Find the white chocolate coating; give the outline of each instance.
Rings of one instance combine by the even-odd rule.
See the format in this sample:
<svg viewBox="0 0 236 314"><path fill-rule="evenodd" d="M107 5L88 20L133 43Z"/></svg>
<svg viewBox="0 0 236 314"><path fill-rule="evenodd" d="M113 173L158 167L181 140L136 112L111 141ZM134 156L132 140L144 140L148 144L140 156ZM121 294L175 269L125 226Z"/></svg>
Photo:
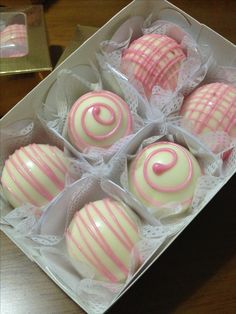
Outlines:
<svg viewBox="0 0 236 314"><path fill-rule="evenodd" d="M166 90L175 90L178 78L180 66L186 57L180 45L174 40L168 36L156 34L147 34L132 42L128 48L124 50L122 60L121 69L128 77L131 76L141 83L148 97L151 95L153 87L157 85Z"/></svg>
<svg viewBox="0 0 236 314"><path fill-rule="evenodd" d="M148 146L139 153L131 163L129 169L129 186L130 190L141 203L156 210L156 214L158 217L158 208L161 208L165 204L172 202L180 202L183 206L182 211L186 210L189 206L192 200L197 180L201 174L201 170L197 161L193 155L185 148L177 144L170 142L158 142Z"/></svg>
<svg viewBox="0 0 236 314"><path fill-rule="evenodd" d="M76 213L73 218L66 233L66 241L68 253L75 262L77 260L90 266L95 271L95 279L114 283L125 281L129 272L129 267L131 260L131 253L135 245L139 239L138 227L137 226L138 217L124 204L107 198L102 200L96 201L88 204Z"/></svg>
<svg viewBox="0 0 236 314"><path fill-rule="evenodd" d="M182 116L191 121L194 131L198 134L203 134L208 132L223 131L227 133L232 137L236 137L236 88L232 85L221 83L213 83L205 85L198 88L189 95L184 102L180 112Z"/></svg>
<svg viewBox="0 0 236 314"><path fill-rule="evenodd" d="M43 206L51 200L64 188L65 182L65 176L67 169L67 163L61 150L54 146L39 144L31 144L17 150L6 160L1 179L1 181L3 188L4 194L9 202L14 207L18 207L26 203L30 203L36 206Z"/></svg>
<svg viewBox="0 0 236 314"><path fill-rule="evenodd" d="M75 102L70 111L68 117L68 122L67 126L68 134L71 143L81 151L83 151L87 148L93 146L107 148L113 145L117 141L123 137L130 134L132 131L132 124L131 113L127 104L120 97L113 93L108 91L95 91L87 93L81 97Z"/></svg>

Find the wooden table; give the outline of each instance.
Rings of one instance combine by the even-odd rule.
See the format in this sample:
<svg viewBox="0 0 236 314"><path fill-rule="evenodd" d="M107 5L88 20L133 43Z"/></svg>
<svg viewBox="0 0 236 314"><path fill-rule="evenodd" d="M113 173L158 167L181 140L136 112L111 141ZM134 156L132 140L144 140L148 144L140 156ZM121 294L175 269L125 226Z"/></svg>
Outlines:
<svg viewBox="0 0 236 314"><path fill-rule="evenodd" d="M208 314L213 313L232 314L236 313L236 215L235 211L236 197L236 181L232 179L197 218L162 256L110 311L110 313L148 313ZM1 232L1 288L0 292L1 314L35 314L84 313L81 309L72 301ZM46 7L45 15L50 46L57 46L66 47L71 39L77 24L87 25L99 27L130 1L126 0L61 0L57 1L49 1L50 5ZM206 24L236 44L236 0L172 0L172 2L201 22ZM0 97L1 115L5 113L31 89L37 84L38 79L35 74L1 79L1 93ZM2 0L1 4L10 5L16 3L16 0ZM23 4L31 2L18 0L17 4Z"/></svg>

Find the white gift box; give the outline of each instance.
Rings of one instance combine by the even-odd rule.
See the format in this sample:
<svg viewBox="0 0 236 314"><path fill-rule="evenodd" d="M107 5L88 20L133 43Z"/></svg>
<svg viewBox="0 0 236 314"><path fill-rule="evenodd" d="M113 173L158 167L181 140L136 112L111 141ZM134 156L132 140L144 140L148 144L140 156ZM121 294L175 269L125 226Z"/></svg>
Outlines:
<svg viewBox="0 0 236 314"><path fill-rule="evenodd" d="M102 41L110 39L119 26L127 19L133 16L142 16L147 17L151 12L156 19L164 19L175 23L182 27L186 27L191 36L200 44L210 47L214 57L219 66L236 66L236 46L206 26L201 24L187 14L165 0L151 0L147 1L135 0L117 14L72 54L45 79L25 97L10 111L2 118L1 125L1 129L21 119L33 119L35 110L40 106L44 100L49 87L55 82L58 72L63 69L70 69L80 64L88 64L91 62L96 62L94 53ZM78 305L82 306L78 296L58 277L47 266L44 259L39 255L29 246L27 246L27 242L23 241L15 231L2 221L1 225L1 229L30 259L38 264L56 284L70 296ZM137 272L133 278L120 294L113 301L110 306L116 302L161 255L195 217L194 215L181 230L162 245L150 258L141 269ZM209 195L208 203L235 173L236 169L226 176L221 185L218 185L214 192ZM92 313L90 309L83 307L85 311Z"/></svg>

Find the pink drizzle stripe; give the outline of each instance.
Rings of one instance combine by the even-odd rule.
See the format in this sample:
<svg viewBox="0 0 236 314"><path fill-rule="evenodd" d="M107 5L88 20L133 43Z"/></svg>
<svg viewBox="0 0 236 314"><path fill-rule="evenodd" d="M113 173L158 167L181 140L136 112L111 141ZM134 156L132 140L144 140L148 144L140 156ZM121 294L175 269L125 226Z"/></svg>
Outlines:
<svg viewBox="0 0 236 314"><path fill-rule="evenodd" d="M146 195L144 191L141 186L140 186L135 174L136 166L141 157L145 152L148 149L153 146L154 146L158 145L155 143L148 146L138 154L133 163L130 170L132 183L137 191L141 196L144 199L149 203L155 206L159 206L163 204L162 203L149 195ZM164 187L160 189L160 187L155 187L155 189L146 182L151 188L160 192L169 193L177 192L182 189L186 186L185 182L174 187ZM190 167L190 173L184 181L188 180L188 182L192 179L193 173L193 169L192 162L186 151L182 149L182 151L187 159L189 167ZM166 144L174 146L178 146L180 148L179 146L173 143L167 142L159 142L159 144ZM184 203L189 201L185 200L181 202Z"/></svg>
<svg viewBox="0 0 236 314"><path fill-rule="evenodd" d="M231 86L226 85L221 83L213 83L201 87L197 90L191 95L187 99L180 114L185 114L185 109L187 118L195 122L195 133L201 133L205 127L209 129L213 132L218 129L226 132L230 132L231 128L236 124L236 111L232 109L236 108L236 89ZM217 119L214 115L217 111L221 114L221 118ZM216 121L216 126L212 127L209 123L209 121ZM233 98L227 99L229 98L228 93L230 92L235 94ZM192 99L199 100L195 103L191 103ZM203 109L199 109L200 105L204 105ZM226 105L221 104L222 101L226 102ZM217 97L217 99L213 101L213 97ZM195 113L199 113L199 115L195 117ZM203 91L203 93L200 92Z"/></svg>
<svg viewBox="0 0 236 314"><path fill-rule="evenodd" d="M117 282L118 280L115 275L113 275L103 262L99 256L96 253L92 246L86 238L85 234L82 232L80 224L78 220L82 221L81 220L81 216L76 213L76 218L75 223L82 238L87 247L92 255L93 258L91 260L95 261L94 262L95 267L106 277L113 282ZM84 223L83 225L85 226Z"/></svg>
<svg viewBox="0 0 236 314"><path fill-rule="evenodd" d="M92 206L94 210L104 223L104 224L108 226L108 227L116 238L117 238L129 252L132 247L132 243L128 236L128 242L126 238L126 242L120 235L113 227L105 217L101 213L93 203L89 204ZM122 233L123 237L124 236L123 227L122 229L119 223L113 213L112 214L107 203L105 201L105 207L108 211L113 220L120 229ZM116 211L120 209L116 207Z"/></svg>
<svg viewBox="0 0 236 314"><path fill-rule="evenodd" d="M16 186L22 193L25 197L27 201L28 201L32 204L36 206L38 205L31 197L21 186L21 185L17 180L10 169L9 163L11 162L8 159L5 163L5 166L8 173L12 180L15 184Z"/></svg>
<svg viewBox="0 0 236 314"><path fill-rule="evenodd" d="M89 256L83 248L76 240L71 233L69 229L67 231L66 236L68 239L72 241L72 242L77 248L91 264L92 265L104 275L104 277L108 278L111 282L115 283L117 282L117 278L110 272L94 253L90 245L89 245L87 239L86 241L84 240L85 238L82 232L80 231L79 226L76 219L76 225L83 239L87 245L94 259ZM76 255L74 253L74 255L76 259Z"/></svg>
<svg viewBox="0 0 236 314"><path fill-rule="evenodd" d="M96 121L101 124L108 125L108 126L113 124L115 121L115 116L114 112L109 106L102 103L95 103L90 107L94 108L92 110L92 114L95 120ZM108 110L111 116L111 118L107 120L101 118L99 115L102 107L103 107Z"/></svg>
<svg viewBox="0 0 236 314"><path fill-rule="evenodd" d="M180 71L181 61L184 61L185 58L184 57L172 67L172 71L169 71L169 73L166 73L166 78L163 83L161 81L160 83L160 87L161 85L163 89L168 89L168 88L173 90L174 88L175 90L178 81L179 71ZM164 80L164 77L163 78Z"/></svg>
<svg viewBox="0 0 236 314"><path fill-rule="evenodd" d="M41 185L39 181L37 179L27 167L24 162L21 158L19 154L19 150L17 151L16 151L14 155L9 157L9 159L12 163L16 170L24 179L28 184L33 186L33 187L40 195L44 197L48 200L50 201L51 200L53 196L45 189L43 185ZM16 158L17 162L14 160L14 156Z"/></svg>
<svg viewBox="0 0 236 314"><path fill-rule="evenodd" d="M91 132L89 130L86 125L85 120L85 116L89 110L90 109L95 107L93 106L98 106L98 104L92 105L87 108L86 109L82 114L82 119L81 117L82 122L82 126L84 131L87 136L94 140L98 140L98 141L107 139L108 138L113 136L120 128L122 121L122 110L119 105L120 104L116 103L118 111L118 120L115 127L111 131L106 134L102 135L95 135ZM104 107L109 111L111 115L115 117L115 113L113 109L110 109L108 105L99 104L100 107L98 108ZM106 125L110 125L110 123L105 122L100 119L100 124ZM98 117L96 116L95 120L98 122ZM115 122L115 118L114 117L113 122Z"/></svg>
<svg viewBox="0 0 236 314"><path fill-rule="evenodd" d="M8 190L9 193L15 198L18 203L19 204L23 204L24 202L25 201L21 198L8 186L7 185L3 179L2 182L2 186L7 190Z"/></svg>
<svg viewBox="0 0 236 314"><path fill-rule="evenodd" d="M89 225L83 220L82 215L80 215L81 220L83 223L86 228L87 226L88 231L93 238L97 243L118 268L122 271L125 276L128 276L128 269L114 252L109 245L101 233L99 229L96 225L89 212L89 210L88 206L85 206L85 210L88 218L90 222L91 226Z"/></svg>
<svg viewBox="0 0 236 314"><path fill-rule="evenodd" d="M93 91L93 94L88 96L87 95L83 96L80 98L80 102L78 102L74 109L71 113L72 117L71 126L72 135L73 135L75 142L77 137L77 141L78 139L77 146L79 147L80 142L83 142L86 146L87 144L79 135L76 131L75 122L75 116L77 109L82 103L88 99L93 98L97 96L104 97L101 93L94 93ZM114 102L120 112L120 105L116 100L112 94L109 95L106 91L106 98L107 98ZM98 139L92 137L90 133L90 137L93 139L97 140ZM117 128L116 126L115 132L120 126L119 124ZM86 129L85 126L85 124L83 124L83 128ZM127 107L126 103L123 102L126 106ZM121 119L121 117L119 120L120 123ZM91 105L90 107L92 107Z"/></svg>
<svg viewBox="0 0 236 314"><path fill-rule="evenodd" d="M149 78L153 76L154 80L152 83L152 87L157 81L161 81L162 77L169 69L173 64L173 63L178 62L174 58L172 64L168 64L166 61L164 66L160 66L160 63L165 61L170 50L173 50L179 48L179 45L169 39L166 40L163 40L158 47L157 52L157 53L161 53L157 56L160 57L155 62L156 67L153 66L153 62L152 59L154 58L155 54L151 54L149 58L147 58L146 66L149 62L149 67L144 68L147 70L146 76L144 79L144 83L148 84Z"/></svg>
<svg viewBox="0 0 236 314"><path fill-rule="evenodd" d="M138 233L138 229L136 224L132 221L127 213L124 213L126 212L122 210L121 212L120 210L120 214L122 217L136 233L137 231ZM110 199L106 199L106 203L107 201L111 207L112 205L114 209L114 205L113 203Z"/></svg>
<svg viewBox="0 0 236 314"><path fill-rule="evenodd" d="M59 149L57 147L53 147L49 146L51 151L55 154L56 155L54 155L57 162L58 169L60 169L62 173L66 173L68 171L67 166L67 165L64 158L62 154L60 152L59 154L57 153Z"/></svg>
<svg viewBox="0 0 236 314"><path fill-rule="evenodd" d="M86 237L83 233L81 229L80 225L76 219L75 223L82 238L86 245L92 255L94 262L95 267L106 277L110 280L114 282L117 282L117 278L109 271L101 259L96 253L90 244ZM77 216L75 217L80 219L80 217Z"/></svg>
<svg viewBox="0 0 236 314"><path fill-rule="evenodd" d="M127 104L119 97L110 92L106 91L99 92L91 92L79 98L75 104L73 105L71 110L68 116L68 132L69 136L74 142L77 147L78 148L83 150L87 147L93 146L108 147L112 145L106 145L102 144L102 140L104 140L109 135L100 136L100 138L87 131L87 135L94 141L93 145L86 142L76 130L76 123L78 123L75 118L78 109L82 104L84 102L89 99L93 100L93 98L98 97L104 97L112 101L117 107L119 111L121 116L118 120L118 124L115 128L111 133L111 136L116 133L120 129L121 125L121 120L124 114L124 109L127 114L127 124L125 132L120 136L123 137L131 133L132 129L132 118ZM82 122L84 131L86 129L85 122ZM87 107L83 113L83 117L86 113L88 108ZM98 105L96 103L90 106L90 107Z"/></svg>
<svg viewBox="0 0 236 314"><path fill-rule="evenodd" d="M182 151L184 154L188 162L188 165L190 170L188 175L186 179L180 184L174 187L169 186L165 187L162 187L156 184L149 179L148 174L147 167L148 169L148 164L151 158L155 155L160 152L167 152L171 150L169 149L161 148L156 150L155 150L146 158L144 162L143 173L144 178L147 184L153 189L160 192L176 192L183 189L188 185L191 180L193 175L192 162L187 153L183 150ZM178 157L176 153L176 160L169 166L167 170L171 169L172 168L176 165Z"/></svg>
<svg viewBox="0 0 236 314"><path fill-rule="evenodd" d="M194 128L196 133L200 133L201 131L204 127L209 127L213 132L213 129L207 125L204 125L202 122L203 118L205 114L204 110L201 110L197 109L198 113L199 111L199 116L196 120L193 116L194 114L194 110L191 109L190 113L189 114L189 118L191 121L195 121L196 124L195 124ZM211 99L211 95L209 95L208 90L207 88L202 96L203 96L203 98L199 96L198 101L196 104L196 108L199 108L199 104L200 106L202 102L202 99L204 99L204 103L206 100L206 106L207 108L207 104ZM218 90L218 83L217 86L215 89L217 92ZM208 98L209 96L209 100Z"/></svg>
<svg viewBox="0 0 236 314"><path fill-rule="evenodd" d="M174 65L178 62L183 60L184 58L185 60L184 56L180 55L181 56L175 56L177 57L173 60L168 62L162 70L159 77L158 76L159 85L164 87L171 78L167 75L171 68L173 68ZM161 85L161 82L164 78L165 80ZM176 86L176 81L175 84ZM166 80L165 78L166 76Z"/></svg>
<svg viewBox="0 0 236 314"><path fill-rule="evenodd" d="M134 244L125 230L120 223L116 217L113 213L109 205L110 204L109 199L105 199L104 201L105 207L110 215L112 219L117 225L120 230L122 235L125 239L127 242L127 246L129 251L133 249ZM121 208L114 204L114 207L119 214L123 213L123 208Z"/></svg>
<svg viewBox="0 0 236 314"><path fill-rule="evenodd" d="M66 168L64 164L65 163L64 160L60 159L59 160L59 156L58 149L56 147L52 147L48 145L47 147L51 152L55 158L57 160L54 160L44 151L43 150L40 146L36 145L34 147L37 152L38 155L39 153L39 152L43 155L44 155L47 160L59 171L60 171L64 176L66 172ZM64 182L63 183L64 185Z"/></svg>
<svg viewBox="0 0 236 314"><path fill-rule="evenodd" d="M23 146L22 150L28 158L32 160L32 161L51 181L54 184L61 190L64 188L64 182L58 179L58 178L54 172L53 171L37 153L38 152L34 149L34 145L30 145L30 147L35 154L36 155L35 157L31 155L31 152L27 151Z"/></svg>
<svg viewBox="0 0 236 314"><path fill-rule="evenodd" d="M201 121L203 123L199 125L197 132L200 133L201 133L201 132L203 128L207 123L207 122L211 116L213 116L215 110L217 106L212 106L211 105L210 110L205 117L204 116L204 110L202 113L202 117L203 117L205 118ZM220 102L224 96L224 92L225 94L229 88L230 87L221 86L217 86L216 85L215 90L219 87L220 93L219 91L220 95L220 96L218 100L217 101L219 104ZM220 90L223 89L222 91Z"/></svg>
<svg viewBox="0 0 236 314"><path fill-rule="evenodd" d="M149 34L142 37L133 42L129 48L124 52L123 59L124 62L130 61L136 65L135 72L135 78L142 83L145 88L150 92L154 86L158 84L164 88L166 85L173 86L173 90L176 86L178 76L177 69L179 70L180 64L179 62L186 58L186 57L181 48L180 45L170 38L169 37L156 34ZM169 59L168 53L175 51L176 55L174 59ZM170 83L169 75L172 71L175 75L175 82L172 77ZM151 50L151 53L146 53L144 48ZM155 45L156 40L159 40L159 44ZM141 45L142 51L139 46L139 45ZM144 37L149 39L147 41ZM164 80L163 84L161 82ZM139 66L137 69L137 65Z"/></svg>

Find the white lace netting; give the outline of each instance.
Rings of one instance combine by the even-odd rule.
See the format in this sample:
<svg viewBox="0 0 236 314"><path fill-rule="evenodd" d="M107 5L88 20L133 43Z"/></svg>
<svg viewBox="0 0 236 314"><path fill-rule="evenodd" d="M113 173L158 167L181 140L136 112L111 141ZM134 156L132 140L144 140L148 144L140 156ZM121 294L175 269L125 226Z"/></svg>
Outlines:
<svg viewBox="0 0 236 314"><path fill-rule="evenodd" d="M171 229L175 228L175 223L177 222L181 224L181 220L185 223L184 221L187 216L193 214L201 209L203 204L208 202L212 195L214 195L216 189L221 187L227 175L231 174L235 171L236 167L235 153L236 149L233 149L228 159L224 163L222 160L220 155L213 154L205 144L184 129L179 126L179 120L172 124L169 120L166 123L166 127L161 130L166 130L166 134L160 133L160 129L157 129L154 123L152 128L144 128L130 143L128 148L113 158L115 164L110 179L122 187L127 191L129 190L128 177L128 163L136 156L139 151L149 144L161 140L173 141L186 147L190 150L197 159L204 174L198 180L190 210L186 211L186 215L182 214L182 208L180 204L166 204L162 210L159 218L162 224L164 224L164 228L171 224ZM148 211L153 215L153 209L148 208ZM148 129L148 133L144 130ZM136 198L130 194L134 199Z"/></svg>
<svg viewBox="0 0 236 314"><path fill-rule="evenodd" d="M63 144L59 141L57 137L53 136L46 132L39 120L35 117L34 119L29 119L19 120L9 125L1 130L0 144L1 148L0 161L0 171L1 175L6 159L18 149L33 143L40 144L46 144L56 146L62 150L63 150ZM1 216L20 233L27 233L27 230L30 230L37 221L40 215L40 212L44 211L45 207L36 208L28 204L24 204L18 208L12 209L12 206L8 202L5 196L1 185L0 193L1 201ZM68 169L65 182L66 185L78 179L82 174L81 169L76 165L76 161L67 154L64 154L68 161Z"/></svg>
<svg viewBox="0 0 236 314"><path fill-rule="evenodd" d="M218 170L219 164L217 163L220 159L209 153L209 149L203 144L199 145L198 139L181 128L180 119L172 120L164 122L154 122L141 129L110 161L107 165L107 172L102 168L94 170L90 164L77 161L72 167L72 172L79 164L84 164L84 171L94 172L96 177L89 175L70 185L67 190L49 204L43 214L32 207L19 208L9 214L6 221L14 227L19 234L26 239L30 239L34 242L28 242L28 246L37 244L40 248L44 247L53 254L58 254L55 248L64 242L64 232L76 211L86 203L109 196L125 202L135 210L146 223L140 224L139 229L142 240L137 245L141 260L145 261L168 239L185 227L192 218L214 195L215 189L221 187L224 179L221 175L216 176L212 175ZM181 213L181 206L177 204L168 204L158 222L155 217L148 215L147 209L139 205L132 195L110 181L103 178L107 176L113 178L115 182L119 183L119 174L123 172L121 182L124 188L128 188L127 159L131 159L138 150L153 142L163 138L168 140L176 141L186 146L197 156L205 170L205 175L199 178L191 207L186 213ZM78 295L80 303L95 313L106 310L112 301L124 287L124 285L109 285L90 279L82 279L72 290ZM228 159L223 165L221 173L230 174L235 167L235 148ZM65 279L64 274L68 270L59 270L52 265L52 270L64 283ZM75 266L72 261L72 267L81 273L85 273L84 265ZM60 251L61 257L66 258L66 251ZM127 282L133 277L131 272ZM132 263L130 269L135 268ZM60 212L61 216L54 215ZM70 281L67 286L70 287Z"/></svg>
<svg viewBox="0 0 236 314"><path fill-rule="evenodd" d="M143 34L155 33L169 36L179 42L187 57L181 66L177 84L175 91L168 91L164 90L159 86L154 86L149 102L149 113L147 113L147 117L151 121L160 117L160 111L166 116L174 112L178 112L181 106L184 95L188 94L204 79L208 69L213 60L209 47L204 46L200 46L192 39L190 35L178 26L170 22L161 20L153 21L151 14L146 20L142 26L142 30ZM126 77L120 71L123 50L127 48L132 40L138 38L133 38L131 33L136 31L129 28L127 31L127 38L123 42L105 41L100 44L102 54L97 54L97 58L101 69L113 68L113 76L116 78ZM131 73L129 76L129 81L138 91L145 99L145 93L140 83L135 80Z"/></svg>
<svg viewBox="0 0 236 314"><path fill-rule="evenodd" d="M46 248L48 254L60 254L64 259L68 259L68 264L61 273L58 269L58 274L53 267L52 271L64 281L63 276L63 272L70 268L70 263L75 270L80 274L85 272L89 273L82 265L76 264L68 257L64 243L64 232L78 209L83 207L86 203L115 195L117 200L123 200L123 194L125 191L121 191L111 182L106 181L106 184L101 184L100 179L92 176L87 176L69 186L60 197L56 198L47 208L38 222L38 226L34 226L31 235L28 231L27 237L34 241L42 248ZM97 306L99 299L100 308L106 309L111 302L124 287L124 284L109 284L91 279L81 279L75 289L78 296L83 296L82 302L86 302L86 308L92 308ZM141 221L137 221L139 226L141 240L137 245L139 259L140 257L143 263L165 240L167 236L169 237L176 229L162 229L160 225L157 229L146 223L141 223ZM127 283L131 279L135 269L136 259L137 255L134 253L130 267L130 274L127 279ZM54 213L60 211L64 213L60 217L56 217ZM126 196L125 200L130 196ZM56 263L60 263L58 259Z"/></svg>
<svg viewBox="0 0 236 314"><path fill-rule="evenodd" d="M101 73L102 81L111 89L122 91L125 99L128 103L135 118L135 132L140 130L138 136L131 137L118 145L111 153L112 159L106 164L103 158L96 159L102 153L99 149L94 151L88 156L94 164L89 163L65 140L63 132L65 127L68 110L68 104L72 104L75 99L73 88L78 82L78 77L73 77L73 85L66 77L71 75L71 70L62 72L58 79L59 85L63 87L66 81L66 88L59 89L54 106L45 104L43 112L37 112L40 119L30 120L20 120L3 130L1 138L1 169L4 160L18 148L33 142L44 143L55 145L61 148L65 145L69 150L67 154L73 153L78 159L71 166L70 173L72 174L81 169L85 172L94 174L97 178L92 177L84 178L72 184L66 192L51 202L42 215L42 211L29 205L14 210L4 217L5 223L14 227L18 234L33 241L42 248L56 255L58 262L67 256L61 248L64 238L63 234L74 214L86 202L90 202L106 195L113 196L117 194L116 198L132 205L138 214L146 210L128 193L124 189L120 189L107 181L100 188L100 179L106 177L111 178L116 183L120 183L120 175L122 171L121 186L127 187L128 178L127 161L134 157L134 152L141 148L140 143L145 146L159 139L165 134L167 139L182 143L190 149L200 162L205 171L205 175L201 176L198 181L191 208L183 214L178 214L182 207L177 204L170 204L166 207L168 215L163 215L158 223L144 212L142 216L145 222L145 217L155 224L142 223L139 228L142 239L137 246L139 250L141 259L144 261L168 239L185 227L189 222L215 194L236 169L236 153L235 142L222 132L200 137L195 135L188 137L183 129L183 121L179 120L165 121L162 114L166 116L178 111L184 95L189 93L194 87L200 83L211 60L208 51L199 54L203 59L202 66L197 70L199 59L191 59L182 68L182 72L179 77L178 88L174 93L165 92L158 87L154 87L152 97L149 104L144 94L142 86L132 78L128 81L117 69L119 69L122 48L128 46L132 33L126 41L120 44L108 41L103 46L111 45L113 50L109 55L109 59L104 59L98 55L101 70L111 75L105 78L105 73ZM124 285L115 285L99 282L92 279L81 279L71 288L78 298L81 304L88 312L100 314L106 310L112 301L122 290ZM236 75L235 68L226 68L212 66L204 82L219 81L231 83L236 87ZM58 270L53 263L49 264L45 263L60 279L62 283L66 283L70 288L74 277L79 276L77 272L66 282L65 277L65 271ZM90 85L89 81L79 77L83 92L96 89L102 86L98 79ZM168 30L168 25L161 25L157 23L152 27L152 21L144 32L156 32L166 34ZM143 122L156 121L153 134L150 125L142 129ZM192 43L189 37L184 37L182 41L183 48L189 47ZM223 162L219 156L231 149L229 157ZM209 152L218 142L218 156ZM111 87L109 80L112 75L116 79ZM7 209L7 203L2 194L1 201ZM197 56L195 49L189 51L192 57ZM68 176L66 183L70 184L75 180ZM60 211L64 212L61 218L57 215ZM77 267L84 270L84 264ZM177 132L173 135L173 125ZM55 232L57 225L60 232ZM195 141L200 145L193 145ZM186 128L188 133L191 128Z"/></svg>
<svg viewBox="0 0 236 314"><path fill-rule="evenodd" d="M123 146L129 141L133 134L135 134L144 124L144 119L139 113L144 106L139 104L142 101L137 92L130 89L128 83L122 80L119 80L108 90L116 92L117 86L119 89L120 96L125 100L129 107L132 115L132 124L133 130L132 134L123 138L118 141L108 149L93 147L87 149L81 154L70 142L67 135L67 116L74 102L81 96L87 92L95 90L102 90L103 88L102 82L103 74L98 72L93 66L86 65L82 65L70 70L61 70L58 74L57 79L53 85L50 88L46 96L44 104L38 109L37 114L41 122L47 133L58 138L75 156L81 155L91 162L95 163L100 160L107 160ZM86 79L83 76L85 69L90 72ZM94 76L97 80L94 82Z"/></svg>
<svg viewBox="0 0 236 314"><path fill-rule="evenodd" d="M223 131L209 132L205 134L196 134L193 129L191 122L192 121L188 121L181 117L176 116L167 120L170 126L173 125L178 128L182 129L182 132L188 131L186 132L192 136L188 138L185 136L185 140L191 148L193 152L198 157L203 157L202 161L201 161L204 165L205 173L219 175L223 177L228 176L229 173L233 173L235 171L236 165L234 158L236 147L236 140ZM198 143L197 150L191 145L191 137L195 138ZM208 158L211 155L215 161L208 163ZM208 154L205 153L208 152Z"/></svg>

